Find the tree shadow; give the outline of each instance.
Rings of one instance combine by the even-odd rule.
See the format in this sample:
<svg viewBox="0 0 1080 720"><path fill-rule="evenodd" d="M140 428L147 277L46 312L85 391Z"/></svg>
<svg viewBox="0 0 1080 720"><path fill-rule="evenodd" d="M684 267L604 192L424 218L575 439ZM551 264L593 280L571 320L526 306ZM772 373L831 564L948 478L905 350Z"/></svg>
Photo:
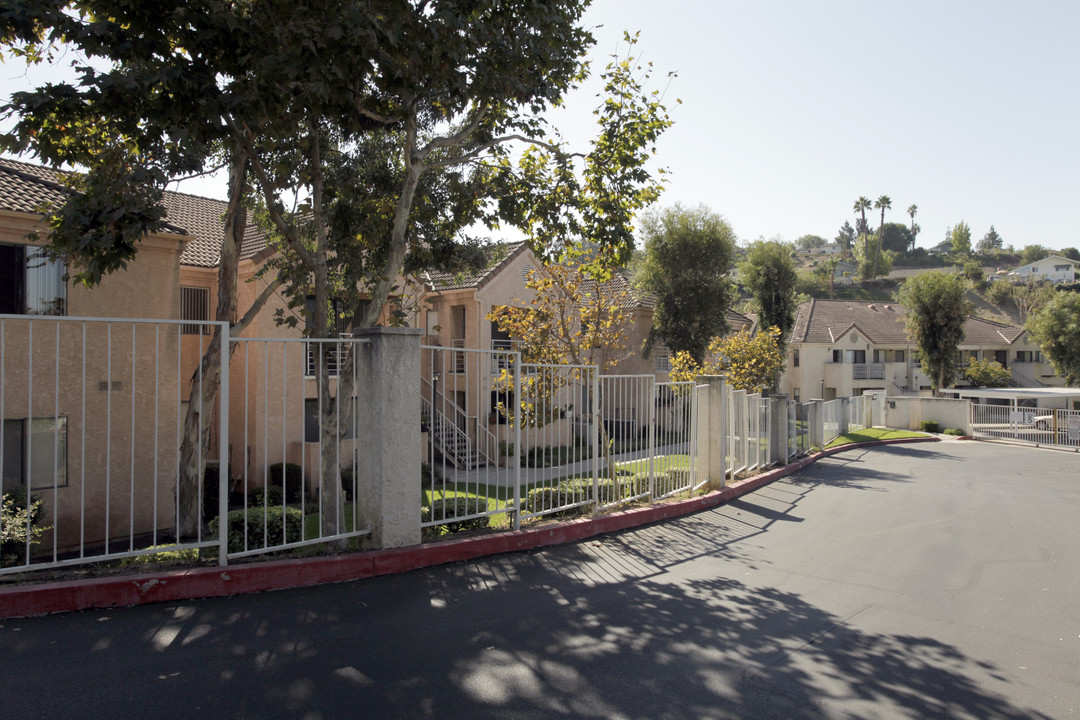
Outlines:
<svg viewBox="0 0 1080 720"><path fill-rule="evenodd" d="M220 717L375 718L461 717L478 718L805 718L864 717L1040 719L1050 716L1012 703L1001 691L1009 682L1005 672L932 637L872 632L860 627L862 609L840 617L791 592L716 576L717 560L708 555L738 555L737 537L752 537L751 526L731 530L721 513L702 513L687 520L566 546L351 583L240 597L4 622L0 637L0 666L4 671L6 716L108 717L135 709L160 718ZM757 527L784 520L748 511ZM785 502L782 493L761 503ZM40 692L45 682L57 692Z"/></svg>

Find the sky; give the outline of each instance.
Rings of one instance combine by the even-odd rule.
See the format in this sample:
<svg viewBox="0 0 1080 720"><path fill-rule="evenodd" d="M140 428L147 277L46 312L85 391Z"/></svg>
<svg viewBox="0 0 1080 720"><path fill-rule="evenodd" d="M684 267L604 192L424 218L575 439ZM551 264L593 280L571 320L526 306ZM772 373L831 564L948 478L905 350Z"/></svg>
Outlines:
<svg viewBox="0 0 1080 720"><path fill-rule="evenodd" d="M595 0L584 19L598 40L591 53L595 73L618 51L624 31L640 31L638 56L654 66L653 88L662 90L674 124L659 141L656 162L670 172L661 204L704 205L726 218L742 241L779 237L792 242L806 233L833 239L846 219L855 224L854 203L859 196L892 198L886 221L910 224L907 207L917 204L918 246L932 247L961 219L971 227L974 244L993 225L1008 246L1038 244L1055 249L1080 246L1080 236L1070 209L1080 196L1080 46L1074 35L1080 24L1080 4L1072 0L1015 2L952 0L886 2L823 0L671 0ZM554 120L572 145L582 146L594 132L592 114L600 84L591 81L574 93ZM0 67L0 95L39 84L42 74L26 75L15 61ZM180 191L224 198L224 177L182 183ZM880 214L872 210L867 221L875 228Z"/></svg>

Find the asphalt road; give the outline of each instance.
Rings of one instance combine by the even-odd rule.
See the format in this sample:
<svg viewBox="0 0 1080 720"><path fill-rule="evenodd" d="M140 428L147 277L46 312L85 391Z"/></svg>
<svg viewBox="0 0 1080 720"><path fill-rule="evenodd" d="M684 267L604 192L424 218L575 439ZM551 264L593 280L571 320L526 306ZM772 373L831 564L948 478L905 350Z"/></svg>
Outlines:
<svg viewBox="0 0 1080 720"><path fill-rule="evenodd" d="M721 509L577 544L358 582L249 596L0 622L0 718L648 718L1080 718L1080 455L975 442L947 442L850 451L830 458Z"/></svg>

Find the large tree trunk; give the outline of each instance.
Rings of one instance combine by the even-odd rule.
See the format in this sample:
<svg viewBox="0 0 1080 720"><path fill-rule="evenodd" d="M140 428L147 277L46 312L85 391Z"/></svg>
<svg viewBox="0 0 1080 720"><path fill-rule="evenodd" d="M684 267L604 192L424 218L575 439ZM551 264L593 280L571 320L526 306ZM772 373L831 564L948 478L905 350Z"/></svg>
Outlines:
<svg viewBox="0 0 1080 720"><path fill-rule="evenodd" d="M179 515L178 520L178 532L181 537L189 537L196 534L201 519L200 506L200 489L209 447L212 411L216 401L220 378L221 346L221 331L218 325L192 379L188 408L180 449L178 492ZM235 148L230 159L230 194L220 258L218 277L218 301L215 320L233 323L236 318L237 292L237 276L240 246L246 229L246 211L243 205L243 191L247 168L247 155L241 148ZM228 447L219 448L219 453L228 453ZM227 525L221 522L223 530Z"/></svg>

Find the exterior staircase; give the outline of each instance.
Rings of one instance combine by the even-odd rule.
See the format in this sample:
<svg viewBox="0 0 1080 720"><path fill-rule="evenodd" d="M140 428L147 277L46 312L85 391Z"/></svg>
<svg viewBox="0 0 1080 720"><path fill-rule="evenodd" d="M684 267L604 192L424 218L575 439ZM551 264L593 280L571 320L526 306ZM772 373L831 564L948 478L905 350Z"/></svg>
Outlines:
<svg viewBox="0 0 1080 720"><path fill-rule="evenodd" d="M441 410L435 409L424 399L424 409L431 419L431 440L435 448L458 469L475 469L482 464L479 454L468 434L458 426L457 422ZM464 412L451 403L443 405L456 415L464 416Z"/></svg>

